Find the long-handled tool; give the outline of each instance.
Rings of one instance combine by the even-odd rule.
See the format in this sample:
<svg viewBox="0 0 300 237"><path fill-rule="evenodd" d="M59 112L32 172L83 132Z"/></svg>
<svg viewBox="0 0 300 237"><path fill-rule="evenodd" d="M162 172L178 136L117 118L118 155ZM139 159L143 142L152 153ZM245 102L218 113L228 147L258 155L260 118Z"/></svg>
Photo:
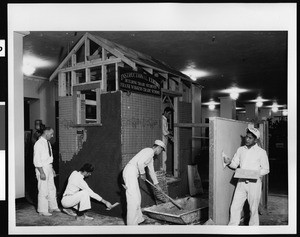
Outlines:
<svg viewBox="0 0 300 237"><path fill-rule="evenodd" d="M180 205L175 202L175 200L174 200L169 196L161 190L159 189L152 183L147 179L145 181L147 182L157 190L159 191L171 201L175 206L181 210L183 209Z"/></svg>

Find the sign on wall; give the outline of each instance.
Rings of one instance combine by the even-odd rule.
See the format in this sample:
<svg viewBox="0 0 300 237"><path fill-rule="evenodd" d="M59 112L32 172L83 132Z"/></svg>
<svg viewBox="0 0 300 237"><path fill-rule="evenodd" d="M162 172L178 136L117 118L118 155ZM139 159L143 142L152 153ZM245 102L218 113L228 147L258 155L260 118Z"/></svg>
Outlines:
<svg viewBox="0 0 300 237"><path fill-rule="evenodd" d="M128 91L138 93L146 94L156 96L160 96L161 94L161 87L159 79L145 72L133 71L126 70L122 68L120 68L119 80L120 90L124 91Z"/></svg>

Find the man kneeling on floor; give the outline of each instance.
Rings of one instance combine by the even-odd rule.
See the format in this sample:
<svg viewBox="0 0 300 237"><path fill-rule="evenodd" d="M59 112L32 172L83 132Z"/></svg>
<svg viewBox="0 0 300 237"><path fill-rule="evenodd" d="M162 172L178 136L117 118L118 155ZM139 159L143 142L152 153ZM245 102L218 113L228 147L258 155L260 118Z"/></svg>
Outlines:
<svg viewBox="0 0 300 237"><path fill-rule="evenodd" d="M90 176L93 171L94 171L94 167L90 164L86 162L79 171L73 171L69 177L67 186L62 198L61 203L64 208L63 211L69 215L76 216L77 219L82 220L86 219L87 220L93 220L93 218L86 215L85 216L85 212L89 209L91 209L91 205L90 198L91 197L96 200L105 204L107 208L111 208L111 203L105 200L91 189L88 185L84 179ZM69 208L73 208L77 209L77 214L73 212Z"/></svg>

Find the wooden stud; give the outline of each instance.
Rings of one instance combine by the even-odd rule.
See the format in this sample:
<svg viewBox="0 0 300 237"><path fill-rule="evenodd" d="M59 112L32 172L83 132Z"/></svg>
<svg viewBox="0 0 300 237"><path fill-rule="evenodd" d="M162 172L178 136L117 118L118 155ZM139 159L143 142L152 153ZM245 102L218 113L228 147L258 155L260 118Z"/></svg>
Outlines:
<svg viewBox="0 0 300 237"><path fill-rule="evenodd" d="M66 73L59 73L58 75L59 91L59 96L66 96Z"/></svg>
<svg viewBox="0 0 300 237"><path fill-rule="evenodd" d="M103 65L101 69L103 70L101 70L102 74L102 77L101 90L106 92L107 90L107 70L106 65ZM103 47L102 50L102 58L104 62L107 58L107 54L105 49Z"/></svg>
<svg viewBox="0 0 300 237"><path fill-rule="evenodd" d="M118 63L115 63L115 81L116 89L115 87L116 91L118 91L120 87L119 84L119 76Z"/></svg>
<svg viewBox="0 0 300 237"><path fill-rule="evenodd" d="M173 135L174 141L174 168L173 172L175 177L179 177L180 175L180 165L179 158L180 160L179 153L179 128L177 127L175 127L175 124L178 123L178 97L175 97L174 99L174 137Z"/></svg>
<svg viewBox="0 0 300 237"><path fill-rule="evenodd" d="M88 56L90 56L90 41L87 37L85 40L85 57L84 57L85 59L85 63L89 62L88 61Z"/></svg>
<svg viewBox="0 0 300 237"><path fill-rule="evenodd" d="M96 90L96 115L97 123L99 123L100 125L101 121L101 90L102 89L98 88Z"/></svg>

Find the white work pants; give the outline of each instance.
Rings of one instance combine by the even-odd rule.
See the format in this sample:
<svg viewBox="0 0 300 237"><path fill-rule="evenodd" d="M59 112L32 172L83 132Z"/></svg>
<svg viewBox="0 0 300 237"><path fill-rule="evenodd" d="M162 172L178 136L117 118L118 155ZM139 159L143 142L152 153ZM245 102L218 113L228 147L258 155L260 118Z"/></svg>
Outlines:
<svg viewBox="0 0 300 237"><path fill-rule="evenodd" d="M46 180L41 180L39 171L36 168L36 175L38 182L38 202L37 211L40 212L48 212L49 209L56 209L58 208L56 196L56 188L54 182L54 176L53 171L52 164L43 167L44 172L46 176Z"/></svg>
<svg viewBox="0 0 300 237"><path fill-rule="evenodd" d="M258 179L257 182L247 182L240 180L237 184L230 210L230 220L228 225L239 225L241 216L241 212L245 203L246 199L248 200L250 211L250 218L249 225L259 225L259 219L258 208L260 201L262 184L260 179Z"/></svg>
<svg viewBox="0 0 300 237"><path fill-rule="evenodd" d="M143 215L141 209L141 195L139 187L138 178L138 170L136 166L129 164L127 164L124 169L123 172L123 177L125 184L127 188L126 190L127 212L127 225L137 225L142 222L144 221Z"/></svg>
<svg viewBox="0 0 300 237"><path fill-rule="evenodd" d="M68 208L73 207L78 210L80 211L84 211L90 209L91 207L90 197L88 192L86 190L82 190L72 195L67 195L62 198L61 203L63 207Z"/></svg>

